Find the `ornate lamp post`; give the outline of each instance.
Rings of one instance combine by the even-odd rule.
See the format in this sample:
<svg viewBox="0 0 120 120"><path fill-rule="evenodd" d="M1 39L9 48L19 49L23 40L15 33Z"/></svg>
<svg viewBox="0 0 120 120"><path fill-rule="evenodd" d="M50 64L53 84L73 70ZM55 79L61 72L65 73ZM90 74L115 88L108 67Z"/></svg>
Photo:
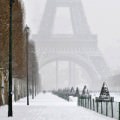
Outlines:
<svg viewBox="0 0 120 120"><path fill-rule="evenodd" d="M29 84L28 71L28 57L29 59L28 53L28 49L29 51L28 46L29 34L30 30L28 26L26 25L25 29L26 39L26 60L27 74L27 105L29 105Z"/></svg>
<svg viewBox="0 0 120 120"><path fill-rule="evenodd" d="M13 116L12 107L12 12L13 4L13 0L10 0L9 2L10 10L10 14L9 27L9 87L8 100L8 117L9 117Z"/></svg>

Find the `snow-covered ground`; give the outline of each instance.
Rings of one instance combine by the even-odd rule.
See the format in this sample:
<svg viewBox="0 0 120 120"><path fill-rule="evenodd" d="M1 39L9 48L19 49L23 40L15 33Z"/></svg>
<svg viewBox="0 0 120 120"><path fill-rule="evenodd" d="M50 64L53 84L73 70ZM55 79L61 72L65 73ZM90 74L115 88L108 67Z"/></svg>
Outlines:
<svg viewBox="0 0 120 120"><path fill-rule="evenodd" d="M75 102L69 101L71 102L68 102L56 96L51 93L44 93L46 94L40 93L34 100L30 99L30 106L27 106L26 103L26 98L22 99L17 102L13 104L13 117L8 118L7 115L7 106L1 107L0 108L0 120L116 120L99 114L93 111L80 107L80 106L78 107L75 99Z"/></svg>

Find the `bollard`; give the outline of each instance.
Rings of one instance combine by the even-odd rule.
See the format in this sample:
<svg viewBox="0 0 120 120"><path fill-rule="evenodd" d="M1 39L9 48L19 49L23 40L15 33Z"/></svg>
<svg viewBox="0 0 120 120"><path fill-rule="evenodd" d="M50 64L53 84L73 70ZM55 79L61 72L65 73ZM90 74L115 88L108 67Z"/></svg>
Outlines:
<svg viewBox="0 0 120 120"><path fill-rule="evenodd" d="M101 102L101 114L103 114L103 112L102 101Z"/></svg>
<svg viewBox="0 0 120 120"><path fill-rule="evenodd" d="M82 105L82 99L80 97L81 101L80 99L81 103L81 107Z"/></svg>
<svg viewBox="0 0 120 120"><path fill-rule="evenodd" d="M114 117L113 112L113 102L111 100L111 109L112 119Z"/></svg>
<svg viewBox="0 0 120 120"><path fill-rule="evenodd" d="M89 108L89 101L90 99L88 97L88 110Z"/></svg>
<svg viewBox="0 0 120 120"><path fill-rule="evenodd" d="M91 106L92 102L91 104L92 101L92 98L90 96L90 109L92 109L92 104Z"/></svg>
<svg viewBox="0 0 120 120"><path fill-rule="evenodd" d="M98 113L98 106L99 108L98 103L99 102L96 102L97 106L96 104L97 109L96 107L97 111Z"/></svg>
<svg viewBox="0 0 120 120"><path fill-rule="evenodd" d="M82 98L83 102L83 107L85 107L85 100L83 99Z"/></svg>
<svg viewBox="0 0 120 120"><path fill-rule="evenodd" d="M87 108L87 100L86 102L87 99L85 97L84 101L85 99L85 108Z"/></svg>
<svg viewBox="0 0 120 120"><path fill-rule="evenodd" d="M84 99L82 99L83 103L83 107L85 107L85 103Z"/></svg>
<svg viewBox="0 0 120 120"><path fill-rule="evenodd" d="M81 105L83 108L83 99L81 97Z"/></svg>
<svg viewBox="0 0 120 120"><path fill-rule="evenodd" d="M81 97L82 103L82 108L84 106L83 101L83 99Z"/></svg>
<svg viewBox="0 0 120 120"><path fill-rule="evenodd" d="M78 97L77 96L78 100L78 106L82 106L80 105L81 101L80 103L80 98Z"/></svg>
<svg viewBox="0 0 120 120"><path fill-rule="evenodd" d="M77 104L79 107L79 97L77 97Z"/></svg>
<svg viewBox="0 0 120 120"><path fill-rule="evenodd" d="M82 105L82 99L80 97L81 107Z"/></svg>
<svg viewBox="0 0 120 120"><path fill-rule="evenodd" d="M106 116L108 116L108 102L106 102Z"/></svg>
<svg viewBox="0 0 120 120"><path fill-rule="evenodd" d="M79 99L79 104L81 107L81 101L80 97L78 97Z"/></svg>

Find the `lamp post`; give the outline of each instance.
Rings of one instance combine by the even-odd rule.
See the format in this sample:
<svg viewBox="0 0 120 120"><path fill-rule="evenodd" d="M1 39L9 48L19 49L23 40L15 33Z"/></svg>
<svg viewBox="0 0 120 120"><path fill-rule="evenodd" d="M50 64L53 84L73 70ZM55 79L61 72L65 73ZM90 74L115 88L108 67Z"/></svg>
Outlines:
<svg viewBox="0 0 120 120"><path fill-rule="evenodd" d="M28 64L29 58L28 60L29 55L28 57L28 52L29 48L27 47L29 47L28 43L29 37L29 31L30 31L28 26L26 25L25 29L26 41L26 63L27 77L27 105L29 105L29 82L28 73L29 75L28 70Z"/></svg>
<svg viewBox="0 0 120 120"><path fill-rule="evenodd" d="M13 4L13 0L9 0L10 12L9 26L9 86L8 99L8 117L9 117L13 116L12 107L12 12Z"/></svg>

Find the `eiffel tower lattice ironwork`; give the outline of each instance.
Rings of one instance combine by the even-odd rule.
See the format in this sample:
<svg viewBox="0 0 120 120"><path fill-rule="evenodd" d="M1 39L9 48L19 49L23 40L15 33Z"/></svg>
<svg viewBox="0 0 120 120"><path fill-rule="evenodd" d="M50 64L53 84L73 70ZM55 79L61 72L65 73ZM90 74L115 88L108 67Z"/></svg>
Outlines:
<svg viewBox="0 0 120 120"><path fill-rule="evenodd" d="M103 57L98 48L97 41L97 35L92 34L89 28L83 8L81 1L82 0L47 0L46 6L44 12L41 22L40 27L38 34L33 36L33 40L39 41L38 47L39 45L39 55L40 61L39 61L41 69L44 65L45 65L52 61L66 60L74 62L81 66L89 75L91 79L91 86L94 87L98 81L98 80L101 81L100 87L103 82L102 80L106 79L109 74L109 69L106 64ZM58 8L60 7L65 7L69 8L71 17L73 32L73 34L52 34L57 7Z"/></svg>

